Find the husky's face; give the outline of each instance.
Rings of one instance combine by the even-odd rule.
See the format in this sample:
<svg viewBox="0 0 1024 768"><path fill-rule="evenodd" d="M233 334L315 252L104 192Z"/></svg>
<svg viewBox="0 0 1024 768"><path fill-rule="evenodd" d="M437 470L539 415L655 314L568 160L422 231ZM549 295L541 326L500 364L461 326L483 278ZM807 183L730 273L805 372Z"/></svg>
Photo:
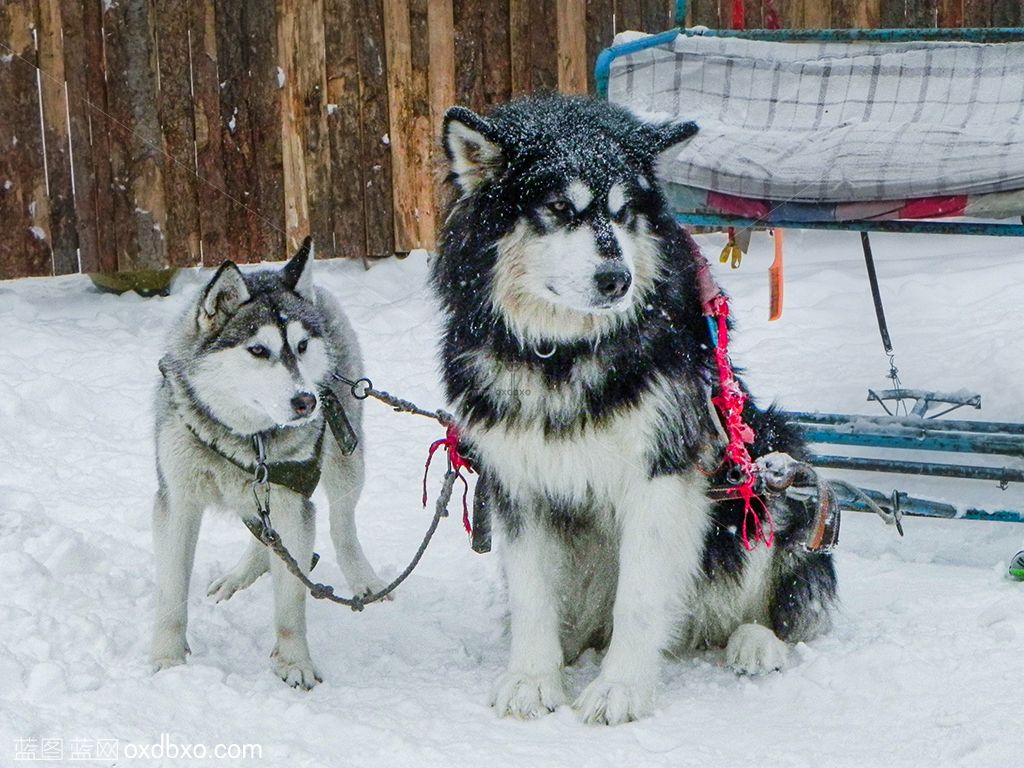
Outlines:
<svg viewBox="0 0 1024 768"><path fill-rule="evenodd" d="M514 210L496 241L491 300L495 309L521 338L531 341L572 339L616 324L652 289L658 273L658 245L651 237L650 214L664 202L655 188L653 163L660 151L691 136L697 128L692 124L657 126L641 123L620 110L580 100L551 98L530 103L529 111L513 103L487 120L463 108L452 108L446 116L444 140L460 199L456 206L473 206L481 219Z"/></svg>
<svg viewBox="0 0 1024 768"><path fill-rule="evenodd" d="M308 238L294 258L279 272L256 272L245 278L232 262L224 262L205 290L197 308L196 321L200 337L201 352L192 366L187 379L198 403L213 418L237 433L248 435L274 428L303 425L316 417L319 410L318 388L328 374L330 363L323 335L324 329L315 308L316 296L312 281L312 247Z"/></svg>

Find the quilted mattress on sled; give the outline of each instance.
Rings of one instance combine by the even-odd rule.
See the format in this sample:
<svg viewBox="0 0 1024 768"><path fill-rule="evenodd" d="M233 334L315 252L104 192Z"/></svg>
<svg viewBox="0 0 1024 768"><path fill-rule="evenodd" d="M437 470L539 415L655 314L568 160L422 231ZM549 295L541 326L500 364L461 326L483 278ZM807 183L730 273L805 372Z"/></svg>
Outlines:
<svg viewBox="0 0 1024 768"><path fill-rule="evenodd" d="M792 204L809 218L820 218L822 209L832 211L828 218L890 218L915 201L932 201L901 217L949 215L1007 216L1024 212L1024 44L910 43L779 43L740 39L679 35L674 41L614 59L610 75L608 100L628 107L645 118L695 120L701 128L693 140L663 156L660 170L679 198L704 199L703 209L734 211L744 200L756 205Z"/></svg>

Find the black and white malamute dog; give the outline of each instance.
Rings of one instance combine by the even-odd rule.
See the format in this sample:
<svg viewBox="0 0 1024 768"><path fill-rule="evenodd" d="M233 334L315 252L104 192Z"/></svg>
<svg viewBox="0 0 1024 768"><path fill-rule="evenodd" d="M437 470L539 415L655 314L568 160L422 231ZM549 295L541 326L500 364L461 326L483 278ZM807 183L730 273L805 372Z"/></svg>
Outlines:
<svg viewBox="0 0 1024 768"><path fill-rule="evenodd" d="M356 534L354 512L364 479L360 403L347 397L344 408L356 441L354 449L346 456L327 426L321 394L330 383L333 372L353 379L363 374L360 352L354 331L333 296L313 285L313 255L309 240L283 269L243 273L231 262L224 263L173 328L161 367L163 375L155 400L158 486L153 513L157 598L151 661L157 670L184 662L188 647L186 640L188 588L202 514L209 506L230 510L245 518L256 516L252 485L256 463L255 434L264 440L272 492L272 523L299 564L310 564L314 539L314 508L309 498L321 477L330 503L331 533L340 566L351 589L358 595L383 586L365 557ZM255 537L235 568L212 584L208 593L218 601L249 585L269 569L273 577L276 644L272 657L274 670L287 684L309 689L320 679L310 658L306 636L305 588Z"/></svg>
<svg viewBox="0 0 1024 768"><path fill-rule="evenodd" d="M445 385L463 426L465 447L481 472L477 501L493 509L503 544L511 612L511 654L508 669L495 684L492 701L500 714L528 718L550 711L567 700L560 668L588 647L607 647L599 675L574 704L584 721L615 724L640 717L652 709L662 654L691 648L725 646L727 663L741 672L758 673L782 667L789 642L807 639L827 626L837 587L831 558L801 549L814 520L803 508L780 499L772 504L777 533L774 547L746 551L739 534L744 514L742 502L711 503L705 494L721 461L722 440L708 404L715 360L698 293L698 248L672 219L654 173L657 156L697 132L695 124L645 124L615 106L586 99L549 96L514 101L483 117L458 106L447 113L443 137L455 194L431 277L447 316L442 351ZM750 406L745 416L759 435L751 453L801 452L799 439L777 416Z"/></svg>

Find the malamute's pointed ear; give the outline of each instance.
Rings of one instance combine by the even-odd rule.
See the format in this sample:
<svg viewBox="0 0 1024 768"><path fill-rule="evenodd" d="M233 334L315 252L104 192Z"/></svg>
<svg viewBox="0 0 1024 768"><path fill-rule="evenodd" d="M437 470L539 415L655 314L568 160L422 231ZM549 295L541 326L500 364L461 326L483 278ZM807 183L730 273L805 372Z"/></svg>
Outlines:
<svg viewBox="0 0 1024 768"><path fill-rule="evenodd" d="M453 178L463 194L470 194L482 183L497 174L505 163L501 147L493 139L493 128L487 120L466 108L457 106L449 109L445 114L442 136L443 145L450 164Z"/></svg>
<svg viewBox="0 0 1024 768"><path fill-rule="evenodd" d="M199 308L197 320L200 330L208 334L224 325L235 313L242 304L249 299L250 295L241 273L233 261L226 260L219 268L205 290Z"/></svg>
<svg viewBox="0 0 1024 768"><path fill-rule="evenodd" d="M312 270L314 259L314 248L312 238L307 236L297 252L282 270L282 281L286 288L293 291L303 298L311 302L315 302L315 292L312 275Z"/></svg>
<svg viewBox="0 0 1024 768"><path fill-rule="evenodd" d="M651 133L649 139L654 153L658 154L674 146L687 140L697 133L699 129L695 122L671 122L658 125L648 125L644 127Z"/></svg>

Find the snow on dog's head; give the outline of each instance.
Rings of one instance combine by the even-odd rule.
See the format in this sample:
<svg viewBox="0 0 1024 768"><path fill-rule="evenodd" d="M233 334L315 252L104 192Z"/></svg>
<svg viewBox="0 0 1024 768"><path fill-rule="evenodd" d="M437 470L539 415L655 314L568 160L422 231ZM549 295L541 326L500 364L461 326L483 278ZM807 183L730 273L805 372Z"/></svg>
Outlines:
<svg viewBox="0 0 1024 768"><path fill-rule="evenodd" d="M616 326L652 287L658 272L658 248L651 235L651 219L666 216L665 201L655 181L654 165L660 153L694 135L695 123L645 124L621 108L591 99L550 95L516 100L483 117L459 106L449 110L445 119L443 139L456 198L443 235L442 258L463 258L462 270L473 267L487 272L491 306L520 339L531 342L571 340Z"/></svg>

